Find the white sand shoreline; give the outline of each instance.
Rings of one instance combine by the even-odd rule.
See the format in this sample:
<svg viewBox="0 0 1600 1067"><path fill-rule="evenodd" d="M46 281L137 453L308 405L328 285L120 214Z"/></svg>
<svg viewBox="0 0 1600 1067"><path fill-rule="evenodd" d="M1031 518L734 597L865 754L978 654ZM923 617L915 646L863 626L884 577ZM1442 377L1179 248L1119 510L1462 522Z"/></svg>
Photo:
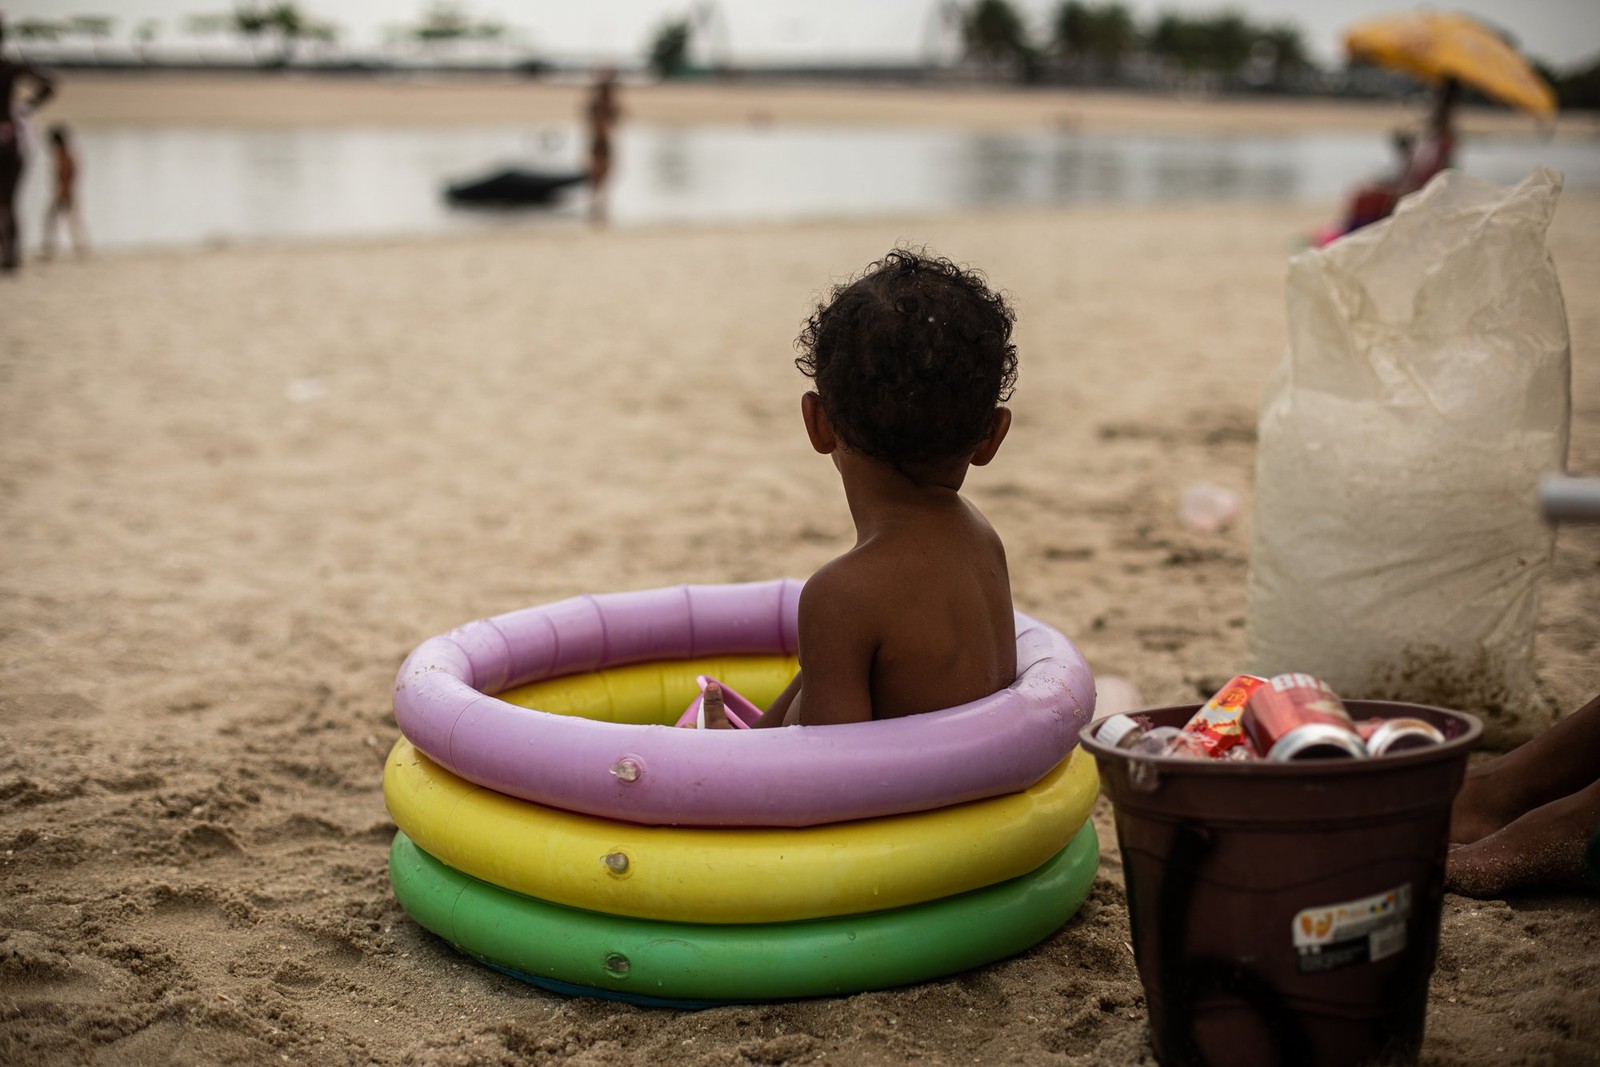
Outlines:
<svg viewBox="0 0 1600 1067"><path fill-rule="evenodd" d="M1317 98L1189 97L1166 94L1048 88L868 86L736 83L661 83L626 88L623 96L626 120L659 124L777 124L937 126L993 130L1037 128L1132 132L1269 134L1302 131L1382 131L1422 121L1422 99L1397 102ZM571 121L580 114L585 90L581 85L471 77L427 80L314 75L117 73L73 71L62 79L62 93L49 112L52 119L86 125L219 125L251 127ZM1533 119L1500 109L1466 108L1459 115L1464 133L1544 137ZM1550 132L1557 137L1590 137L1600 131L1600 113L1560 115Z"/></svg>
<svg viewBox="0 0 1600 1067"><path fill-rule="evenodd" d="M1065 216L1121 216L1142 221L1156 215L1179 223L1199 210L1247 212L1261 208L1302 216L1307 234L1319 221L1333 217L1340 204L1329 198L1307 198L1259 204L1235 199L1210 202L1175 201L1159 204L1120 202L1030 208L1020 207L863 216L858 214L799 218L713 221L652 221L604 226L605 233L665 236L676 234L752 235L764 232L779 236L820 227L866 226L922 232L952 223L1012 223L1029 219L1047 219ZM423 232L362 235L217 238L197 243L156 243L95 248L91 258L124 261L256 252L366 250L390 247L395 250L537 240L547 237L563 239L593 237L597 230L585 219L573 216L509 222L503 229L427 233ZM68 253L52 264L30 254L27 264L29 271L80 262ZM1600 192L1581 191L1568 197L1600 201ZM1293 250L1296 233L1286 237L1285 250Z"/></svg>

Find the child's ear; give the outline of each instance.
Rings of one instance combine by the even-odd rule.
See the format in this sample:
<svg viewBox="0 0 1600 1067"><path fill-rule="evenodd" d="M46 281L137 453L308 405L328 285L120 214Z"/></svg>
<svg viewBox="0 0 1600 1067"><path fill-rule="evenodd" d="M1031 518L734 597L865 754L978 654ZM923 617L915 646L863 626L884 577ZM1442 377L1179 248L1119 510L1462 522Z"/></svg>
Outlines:
<svg viewBox="0 0 1600 1067"><path fill-rule="evenodd" d="M807 391L802 398L802 416L810 442L816 452L826 455L833 453L838 448L838 441L831 423L822 407L818 393L814 391Z"/></svg>
<svg viewBox="0 0 1600 1067"><path fill-rule="evenodd" d="M980 466L988 464L995 456L1005 438L1011 424L1011 413L1008 408L1001 406L996 408L990 434L980 443L971 460L971 465Z"/></svg>

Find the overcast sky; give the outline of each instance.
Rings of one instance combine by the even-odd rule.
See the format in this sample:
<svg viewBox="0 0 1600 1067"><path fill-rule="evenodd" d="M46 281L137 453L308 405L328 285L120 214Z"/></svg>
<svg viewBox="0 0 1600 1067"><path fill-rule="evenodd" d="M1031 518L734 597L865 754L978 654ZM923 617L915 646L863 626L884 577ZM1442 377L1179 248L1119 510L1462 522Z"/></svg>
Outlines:
<svg viewBox="0 0 1600 1067"><path fill-rule="evenodd" d="M719 7L734 62L816 59L912 59L921 55L934 12L943 5L934 0L721 0ZM516 28L540 51L559 56L614 60L638 58L655 25L702 4L664 0L464 0L460 5L474 19L494 19ZM1561 69L1600 55L1600 0L1462 0L1433 6L1469 11L1510 31L1528 53ZM1230 7L1258 22L1297 23L1314 55L1326 63L1337 58L1341 28L1362 17L1409 6L1389 0L1125 0L1142 22L1162 12L1211 13ZM164 38L179 34L188 14L230 10L230 0L0 0L0 8L13 19L99 13L118 19L117 36L126 36L138 22L151 18L162 20ZM418 19L428 6L426 0L297 0L302 11L340 25L344 43L360 48L381 42L385 27ZM1041 29L1060 0L1013 0Z"/></svg>

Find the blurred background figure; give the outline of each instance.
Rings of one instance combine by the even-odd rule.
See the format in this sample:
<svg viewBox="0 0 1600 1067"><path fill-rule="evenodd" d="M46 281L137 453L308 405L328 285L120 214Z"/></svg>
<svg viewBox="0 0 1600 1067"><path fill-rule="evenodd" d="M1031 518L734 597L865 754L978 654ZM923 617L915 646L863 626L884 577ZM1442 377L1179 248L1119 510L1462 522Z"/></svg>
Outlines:
<svg viewBox="0 0 1600 1067"><path fill-rule="evenodd" d="M1349 233L1388 217L1393 211L1399 199L1422 188L1437 174L1455 165L1457 140L1454 122L1454 111L1460 95L1460 84L1453 78L1446 78L1435 90L1433 104L1423 129L1418 135L1406 130L1397 131L1393 138L1398 157L1396 171L1391 175L1363 185L1354 192L1342 232Z"/></svg>
<svg viewBox="0 0 1600 1067"><path fill-rule="evenodd" d="M49 136L54 173L53 189L44 221L42 259L53 258L58 223L66 228L75 254L82 256L88 253L88 237L76 196L78 165L71 143L69 128L60 123L51 128Z"/></svg>
<svg viewBox="0 0 1600 1067"><path fill-rule="evenodd" d="M1458 144L1453 116L1465 83L1483 96L1528 113L1543 122L1554 121L1558 99L1549 83L1503 34L1467 14L1424 9L1374 17L1348 28L1343 42L1349 59L1413 76L1435 86L1431 111L1420 136L1396 135L1396 145L1402 156L1395 174L1355 189L1342 222L1319 233L1315 240L1320 245L1389 216L1401 198L1424 187L1437 173L1454 166Z"/></svg>
<svg viewBox="0 0 1600 1067"><path fill-rule="evenodd" d="M14 272L20 265L21 236L16 201L25 163L25 119L51 98L54 91L53 79L45 72L29 63L11 61L0 53L0 272ZM32 80L33 94L25 102L15 103L14 98L23 80ZM0 49L5 45L5 22L0 16Z"/></svg>
<svg viewBox="0 0 1600 1067"><path fill-rule="evenodd" d="M1455 165L1457 139L1454 123L1454 111L1460 96L1460 84L1454 77L1447 77L1436 89L1432 108L1421 136L1412 142L1400 190L1401 195L1420 189L1437 174Z"/></svg>
<svg viewBox="0 0 1600 1067"><path fill-rule="evenodd" d="M611 168L613 131L621 116L621 111L617 96L615 71L608 68L599 71L586 110L586 115L589 131L589 149L588 172L591 220L597 223L605 223L607 216L607 185Z"/></svg>

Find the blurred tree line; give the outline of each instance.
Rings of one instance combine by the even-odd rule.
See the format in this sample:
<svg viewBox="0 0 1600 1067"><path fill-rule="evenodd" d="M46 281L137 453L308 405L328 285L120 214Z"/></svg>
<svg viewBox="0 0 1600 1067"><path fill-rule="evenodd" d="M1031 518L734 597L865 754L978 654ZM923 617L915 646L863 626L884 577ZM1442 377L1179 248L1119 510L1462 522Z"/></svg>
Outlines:
<svg viewBox="0 0 1600 1067"><path fill-rule="evenodd" d="M203 13L186 16L183 27L196 38L233 35L246 42L259 63L270 66L289 66L303 41L330 45L339 37L336 24L309 16L295 3L287 1L272 3L241 3L227 13ZM10 30L21 41L87 41L97 62L101 57L102 46L114 38L118 20L105 14L78 14L55 18L28 18L15 23ZM134 54L143 62L153 62L154 50L162 34L162 21L149 17L132 24L127 38ZM263 55L262 46L269 41L272 46Z"/></svg>
<svg viewBox="0 0 1600 1067"><path fill-rule="evenodd" d="M1063 0L1038 29L1031 29L1013 0L944 0L933 7L937 17L958 31L966 62L977 70L1030 82L1255 88L1274 91L1317 90L1319 73L1298 27L1287 23L1259 24L1233 9L1192 15L1167 12L1141 23L1125 3ZM336 23L315 17L293 0L241 0L227 12L189 15L183 26L192 37L232 37L246 43L258 64L290 67L307 44L330 50L340 35ZM710 35L717 66L732 66L727 25L716 3L691 4L687 16L662 23L647 44L646 59L652 70L667 78L691 73L690 46L701 35ZM432 55L461 43L502 44L515 35L500 20L474 20L460 0L430 0L419 21L389 28L391 44L411 43ZM118 20L106 14L86 13L17 19L10 24L11 37L22 49L38 43L84 42L95 62L102 62L116 36ZM1600 63L1600 58L1562 72L1535 64L1555 91L1562 109L1600 109ZM163 30L160 19L145 18L131 24L126 38L129 51L141 62L154 62ZM522 61L529 71L544 65Z"/></svg>
<svg viewBox="0 0 1600 1067"><path fill-rule="evenodd" d="M1142 24L1125 4L1067 0L1054 9L1042 38L1030 33L1011 0L977 0L960 11L962 35L967 55L980 63L1011 66L1024 81L1048 80L1111 84L1126 81L1136 65L1140 81L1201 83L1214 86L1248 85L1276 89L1304 88L1315 68L1298 27L1288 23L1258 24L1232 9L1194 16L1168 12Z"/></svg>
<svg viewBox="0 0 1600 1067"><path fill-rule="evenodd" d="M1542 64L1534 64L1539 72L1550 84L1556 92L1559 108L1563 110L1577 109L1600 110L1600 56L1583 68L1576 68L1564 73L1559 73Z"/></svg>
<svg viewBox="0 0 1600 1067"><path fill-rule="evenodd" d="M245 44L258 65L270 67L290 67L306 43L331 47L338 39L341 31L336 23L316 17L294 0L241 0L228 11L193 13L182 18L181 28L194 39L232 38ZM507 26L497 19L473 19L463 4L446 0L431 0L417 22L389 27L390 43L412 43L431 54L463 42L502 42L510 35ZM82 14L48 18L27 18L11 24L10 31L21 42L87 42L96 61L102 60L102 46L114 39L118 20L104 14ZM143 62L150 62L162 31L161 19L141 19L130 28L128 40L134 54Z"/></svg>
<svg viewBox="0 0 1600 1067"><path fill-rule="evenodd" d="M1289 23L1258 24L1234 9L1194 15L1166 12L1142 24L1124 3L1065 0L1054 9L1042 34L1032 34L1012 0L948 0L943 9L959 27L968 61L1013 74L1025 82L1051 81L1084 84L1198 85L1210 88L1252 88L1276 91L1313 91L1325 86L1298 27ZM1600 62L1600 58L1561 73L1537 62L1536 68L1555 90L1561 109L1600 109Z"/></svg>

